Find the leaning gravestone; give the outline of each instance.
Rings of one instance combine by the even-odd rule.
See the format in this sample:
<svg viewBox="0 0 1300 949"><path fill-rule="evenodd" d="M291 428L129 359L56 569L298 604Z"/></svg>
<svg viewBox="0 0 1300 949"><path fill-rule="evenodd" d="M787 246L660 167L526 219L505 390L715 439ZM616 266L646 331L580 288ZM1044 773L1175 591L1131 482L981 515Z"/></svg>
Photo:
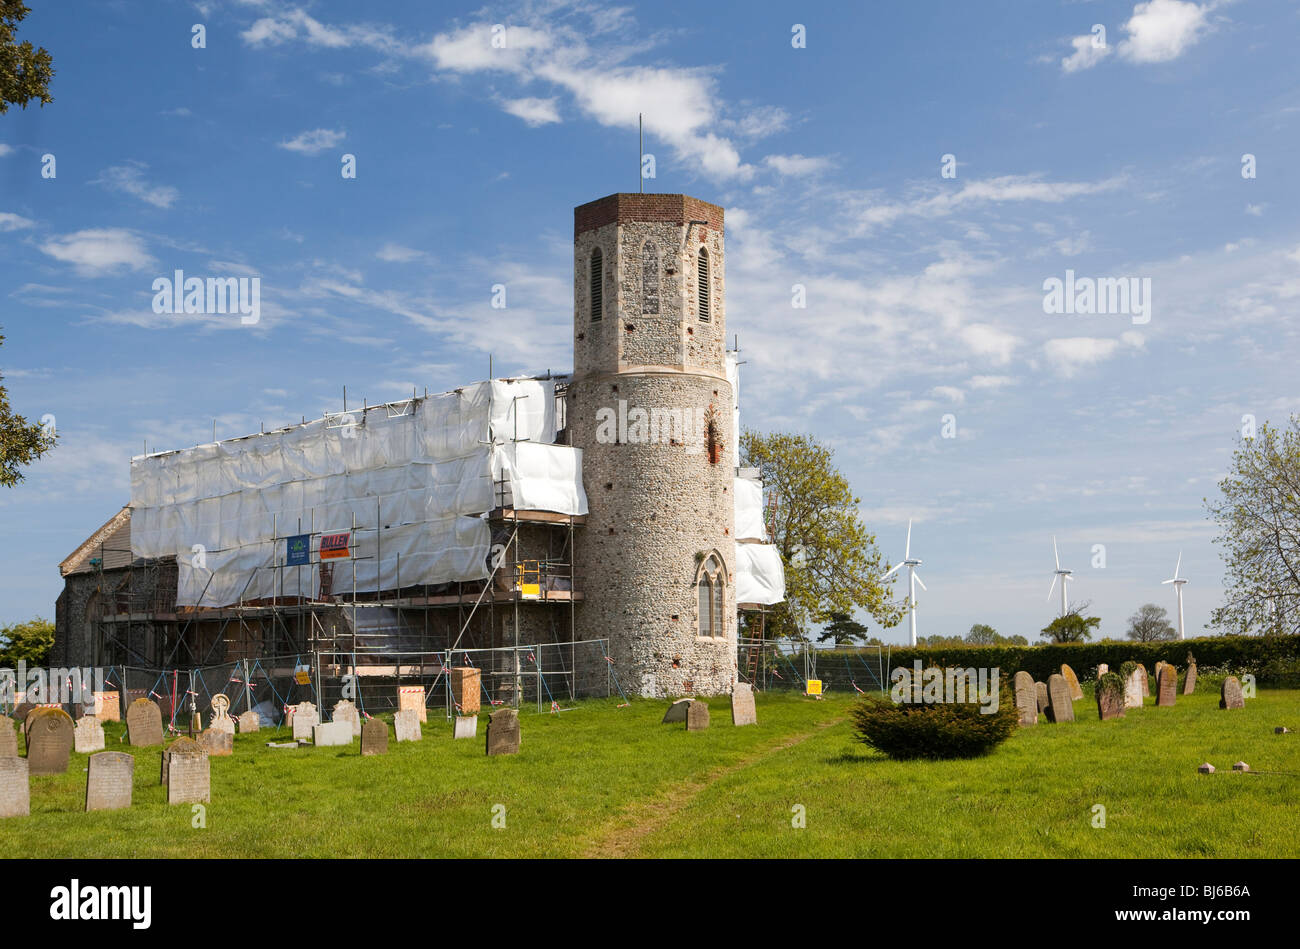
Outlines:
<svg viewBox="0 0 1300 949"><path fill-rule="evenodd" d="M1167 663L1162 666L1157 678L1157 685L1158 695L1156 703L1158 707L1171 707L1175 705L1177 690L1177 674L1175 668Z"/></svg>
<svg viewBox="0 0 1300 949"><path fill-rule="evenodd" d="M74 743L75 727L70 716L60 709L42 709L34 713L28 729L27 742L27 757L31 776L66 773Z"/></svg>
<svg viewBox="0 0 1300 949"><path fill-rule="evenodd" d="M1036 725L1038 720L1038 696L1034 681L1031 675L1024 671L1018 671L1013 678L1015 704L1019 714L1019 724L1024 725Z"/></svg>
<svg viewBox="0 0 1300 949"><path fill-rule="evenodd" d="M20 816L28 816L30 812L30 789L28 760L16 757L0 757L0 818Z"/></svg>
<svg viewBox="0 0 1300 949"><path fill-rule="evenodd" d="M490 713L486 734L486 754L490 756L514 754L518 753L521 742L520 728L517 711L507 707Z"/></svg>
<svg viewBox="0 0 1300 949"><path fill-rule="evenodd" d="M211 717L209 725L210 729L226 732L233 736L235 732L235 724L229 715L230 699L223 694L218 694L212 697L211 706Z"/></svg>
<svg viewBox="0 0 1300 949"><path fill-rule="evenodd" d="M350 745L353 739L350 722L345 720L326 723L319 723L312 727L312 743L318 747L343 746ZM295 719L295 737L299 728Z"/></svg>
<svg viewBox="0 0 1300 949"><path fill-rule="evenodd" d="M1052 674L1048 680L1049 703L1047 713L1049 721L1057 723L1074 721L1073 702L1069 686L1064 676L1057 674Z"/></svg>
<svg viewBox="0 0 1300 949"><path fill-rule="evenodd" d="M210 727L199 734L198 742L210 757L224 757L233 755L233 733L217 727Z"/></svg>
<svg viewBox="0 0 1300 949"><path fill-rule="evenodd" d="M1049 695L1046 683L1039 681L1034 682L1036 694L1038 713L1045 713L1049 705Z"/></svg>
<svg viewBox="0 0 1300 949"><path fill-rule="evenodd" d="M1183 693L1185 695L1194 694L1197 677L1197 667L1195 663L1189 663L1185 678Z"/></svg>
<svg viewBox="0 0 1300 949"><path fill-rule="evenodd" d="M1060 673L1067 683L1072 701L1084 698L1083 693L1077 677L1072 668L1068 664L1063 664L1060 669Z"/></svg>
<svg viewBox="0 0 1300 949"><path fill-rule="evenodd" d="M384 721L373 717L368 719L361 725L361 752L362 756L383 755L388 753L389 735L388 726Z"/></svg>
<svg viewBox="0 0 1300 949"><path fill-rule="evenodd" d="M688 705L686 723L687 731L699 731L706 730L710 725L709 710L707 704L701 701L694 700Z"/></svg>
<svg viewBox="0 0 1300 949"><path fill-rule="evenodd" d="M83 717L76 722L74 732L74 748L77 753L91 753L105 750L104 730L101 721L93 715Z"/></svg>
<svg viewBox="0 0 1300 949"><path fill-rule="evenodd" d="M687 709L691 701L690 699L682 699L672 703L662 719L660 723L669 723L682 722L686 721Z"/></svg>
<svg viewBox="0 0 1300 949"><path fill-rule="evenodd" d="M17 739L13 721L6 716L0 716L0 757L18 757Z"/></svg>
<svg viewBox="0 0 1300 949"><path fill-rule="evenodd" d="M1098 708L1099 719L1103 721L1125 717L1125 686L1120 676L1109 672L1099 677L1095 691Z"/></svg>
<svg viewBox="0 0 1300 949"><path fill-rule="evenodd" d="M1132 672L1125 684L1124 700L1125 708L1141 708L1143 704L1143 692L1141 679L1145 677L1145 673L1140 668L1136 668Z"/></svg>
<svg viewBox="0 0 1300 949"><path fill-rule="evenodd" d="M361 736L362 732L361 717L354 703L349 700L341 700L335 704L331 718L335 721L346 720L350 723L353 737Z"/></svg>
<svg viewBox="0 0 1300 949"><path fill-rule="evenodd" d="M394 726L395 738L396 742L417 741L422 740L422 733L417 712L410 710L396 712L394 716ZM363 734L363 749L364 747L364 732Z"/></svg>
<svg viewBox="0 0 1300 949"><path fill-rule="evenodd" d="M478 719L477 715L467 716L461 716L457 715L454 720L454 739L472 738L476 736Z"/></svg>
<svg viewBox="0 0 1300 949"><path fill-rule="evenodd" d="M208 754L201 747L196 751L187 747L181 751L175 750L176 742L168 756L167 797L168 804L197 803L206 803L210 801L210 764Z"/></svg>
<svg viewBox="0 0 1300 949"><path fill-rule="evenodd" d="M162 745L164 741L161 712L157 704L146 698L140 698L132 702L127 711L127 721L128 743L136 747L146 747Z"/></svg>
<svg viewBox="0 0 1300 949"><path fill-rule="evenodd" d="M238 716L237 720L238 726L238 730L240 734L260 731L260 719L256 711L248 710Z"/></svg>
<svg viewBox="0 0 1300 949"><path fill-rule="evenodd" d="M88 760L85 811L90 811L123 809L131 807L134 769L134 758L129 754L118 752L103 752L91 755Z"/></svg>
<svg viewBox="0 0 1300 949"><path fill-rule="evenodd" d="M738 683L734 684L731 702L733 725L737 726L752 725L757 724L755 703L752 686L747 683Z"/></svg>
<svg viewBox="0 0 1300 949"><path fill-rule="evenodd" d="M310 702L302 702L292 709L292 733L295 740L313 739L313 730L319 723L319 717L315 705Z"/></svg>
<svg viewBox="0 0 1300 949"><path fill-rule="evenodd" d="M205 752L199 742L187 737L182 737L173 742L163 750L161 757L161 773L160 782L163 787L167 786L169 782L170 761L173 754L178 755L195 755Z"/></svg>
<svg viewBox="0 0 1300 949"><path fill-rule="evenodd" d="M1235 676L1229 676L1224 679L1221 689L1221 697L1219 705L1220 709L1244 709L1244 699L1240 682Z"/></svg>
<svg viewBox="0 0 1300 949"><path fill-rule="evenodd" d="M1140 676L1141 697L1144 698L1148 697L1150 693L1149 676L1148 672L1144 665L1139 663L1137 668Z"/></svg>

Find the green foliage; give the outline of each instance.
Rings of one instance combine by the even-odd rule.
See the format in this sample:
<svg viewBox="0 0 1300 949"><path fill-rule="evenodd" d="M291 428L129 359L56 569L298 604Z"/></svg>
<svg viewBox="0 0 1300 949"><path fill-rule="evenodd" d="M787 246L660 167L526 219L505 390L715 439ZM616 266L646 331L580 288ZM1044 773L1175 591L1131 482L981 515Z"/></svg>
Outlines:
<svg viewBox="0 0 1300 949"><path fill-rule="evenodd" d="M51 448L56 440L54 435L46 433L40 424L28 422L26 418L12 413L4 386L0 384L0 486L11 487L23 479L22 467L30 464ZM3 28L3 6L0 6L0 33ZM0 345L5 337L0 334ZM0 383L4 376L0 375Z"/></svg>
<svg viewBox="0 0 1300 949"><path fill-rule="evenodd" d="M1017 728L1018 714L1009 691L1003 686L997 710L986 715L977 702L958 703L906 704L869 696L850 708L849 715L857 740L897 760L971 758L986 754L1010 736Z"/></svg>
<svg viewBox="0 0 1300 949"><path fill-rule="evenodd" d="M833 452L808 436L780 433L765 435L746 430L741 439L742 466L759 468L770 507L773 538L785 568L786 601L773 607L766 624L769 636L800 636L812 625L836 613L851 615L857 609L864 610L883 626L894 626L902 616L902 607L890 601L890 587L877 579L887 568L873 536L868 533L858 514L860 499L853 495L847 480L832 466Z"/></svg>
<svg viewBox="0 0 1300 949"><path fill-rule="evenodd" d="M968 644L975 645L993 645L1010 644L1027 645L1028 641L1025 637L1017 635L1009 636L1003 636L992 627L986 624L976 624L972 626L964 641Z"/></svg>
<svg viewBox="0 0 1300 949"><path fill-rule="evenodd" d="M1123 682L1127 683L1133 673L1137 668L1137 663L1131 660L1126 660L1119 666L1119 674Z"/></svg>
<svg viewBox="0 0 1300 949"><path fill-rule="evenodd" d="M817 639L822 642L831 641L835 646L852 645L855 641L866 642L868 630L866 626L857 622L848 614L836 612L831 614L822 632Z"/></svg>
<svg viewBox="0 0 1300 949"><path fill-rule="evenodd" d="M1099 694L1106 693L1122 696L1125 690L1124 680L1119 674L1112 672L1107 672L1100 677L1097 684L1097 690Z"/></svg>
<svg viewBox="0 0 1300 949"><path fill-rule="evenodd" d="M1100 623L1100 617L1085 617L1076 609L1054 620L1041 630L1042 635L1046 640L1056 643L1067 643L1082 642L1091 638L1092 633Z"/></svg>
<svg viewBox="0 0 1300 949"><path fill-rule="evenodd" d="M1129 618L1128 639L1140 642L1148 642L1174 639L1177 635L1176 629L1169 623L1166 609L1152 603L1148 603L1141 606L1138 611Z"/></svg>
<svg viewBox="0 0 1300 949"><path fill-rule="evenodd" d="M15 33L18 25L31 10L19 0L0 0L0 114L6 113L10 102L25 109L29 101L36 100L42 105L53 101L47 88L54 74L51 56L44 48L35 49L30 41L16 42Z"/></svg>
<svg viewBox="0 0 1300 949"><path fill-rule="evenodd" d="M25 661L28 666L45 666L54 643L55 625L39 617L27 622L14 624L0 628L0 667L15 668L20 660Z"/></svg>

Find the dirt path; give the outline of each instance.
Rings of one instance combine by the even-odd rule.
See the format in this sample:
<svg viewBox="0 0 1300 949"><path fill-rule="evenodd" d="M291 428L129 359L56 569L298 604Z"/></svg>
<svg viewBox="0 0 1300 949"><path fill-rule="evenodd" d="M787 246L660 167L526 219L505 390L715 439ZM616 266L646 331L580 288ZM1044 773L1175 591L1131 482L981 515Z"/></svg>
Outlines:
<svg viewBox="0 0 1300 949"><path fill-rule="evenodd" d="M624 812L595 831L581 855L586 858L620 858L635 857L645 837L664 826L701 793L722 778L752 766L778 753L798 745L827 728L844 720L845 716L841 716L816 724L811 731L787 737L760 747L744 758L732 764L713 769L701 777L676 785L667 793L652 799L632 803Z"/></svg>

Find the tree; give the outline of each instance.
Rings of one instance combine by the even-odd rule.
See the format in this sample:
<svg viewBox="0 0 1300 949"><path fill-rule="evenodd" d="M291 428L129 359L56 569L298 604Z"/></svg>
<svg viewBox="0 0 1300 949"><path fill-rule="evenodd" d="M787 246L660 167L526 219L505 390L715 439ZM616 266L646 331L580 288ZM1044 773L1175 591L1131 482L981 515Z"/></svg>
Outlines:
<svg viewBox="0 0 1300 949"><path fill-rule="evenodd" d="M968 644L977 645L991 645L999 642L1002 638L992 626L977 623L972 626L965 640Z"/></svg>
<svg viewBox="0 0 1300 949"><path fill-rule="evenodd" d="M877 579L886 569L873 535L867 532L858 515L859 498L854 497L847 481L832 465L832 452L808 436L779 433L765 435L747 430L741 438L742 465L759 468L772 509L773 541L780 554L786 573L786 602L776 605L768 617L768 629L776 636L799 636L812 622L822 622L834 613L852 614L856 608L864 610L883 626L895 626L902 616L901 606L890 601L890 587Z"/></svg>
<svg viewBox="0 0 1300 949"><path fill-rule="evenodd" d="M866 640L868 630L866 626L853 620L849 614L838 612L834 612L829 615L829 620L818 638L822 642L831 641L835 646L852 645L857 640Z"/></svg>
<svg viewBox="0 0 1300 949"><path fill-rule="evenodd" d="M55 626L44 618L37 617L30 621L0 627L0 667L16 668L19 661L25 661L28 666L44 666L54 643Z"/></svg>
<svg viewBox="0 0 1300 949"><path fill-rule="evenodd" d="M1148 603L1141 606L1137 612L1129 618L1128 639L1140 642L1150 642L1176 639L1176 629L1168 621L1167 610L1152 603Z"/></svg>
<svg viewBox="0 0 1300 949"><path fill-rule="evenodd" d="M51 433L47 433L40 424L28 422L25 417L12 414L3 382L3 375L0 375L0 486L11 487L23 479L21 467L30 464L55 445L56 437ZM0 334L0 346L5 338Z"/></svg>
<svg viewBox="0 0 1300 949"><path fill-rule="evenodd" d="M1090 607L1090 601L1072 606L1066 614L1053 620L1041 632L1045 640L1056 643L1067 643L1082 642L1091 638L1092 633L1101 622L1100 617L1086 617L1082 614Z"/></svg>
<svg viewBox="0 0 1300 949"><path fill-rule="evenodd" d="M1211 613L1211 624L1231 632L1262 633L1296 633L1300 628L1300 416L1290 416L1288 427L1280 430L1264 422L1252 438L1240 437L1227 475L1218 485L1222 497L1204 504L1221 531L1214 541L1222 547L1226 570L1225 585L1226 602Z"/></svg>
<svg viewBox="0 0 1300 949"><path fill-rule="evenodd" d="M44 48L34 49L30 40L19 43L14 39L17 26L31 10L19 0L0 0L0 114L7 112L9 103L25 108L30 101L37 99L42 106L53 101L47 88L54 74L51 55Z"/></svg>

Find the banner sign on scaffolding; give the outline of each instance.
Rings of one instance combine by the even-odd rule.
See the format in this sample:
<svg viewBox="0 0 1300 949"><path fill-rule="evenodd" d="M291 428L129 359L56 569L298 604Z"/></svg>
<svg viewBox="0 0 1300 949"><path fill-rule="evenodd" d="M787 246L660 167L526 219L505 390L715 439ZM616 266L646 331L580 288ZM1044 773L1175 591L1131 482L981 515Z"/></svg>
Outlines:
<svg viewBox="0 0 1300 949"><path fill-rule="evenodd" d="M286 547L285 566L291 566L310 565L310 535L301 534L292 536L286 538Z"/></svg>
<svg viewBox="0 0 1300 949"><path fill-rule="evenodd" d="M335 559L346 559L349 555L350 532L330 534L322 534L320 542L320 560Z"/></svg>

